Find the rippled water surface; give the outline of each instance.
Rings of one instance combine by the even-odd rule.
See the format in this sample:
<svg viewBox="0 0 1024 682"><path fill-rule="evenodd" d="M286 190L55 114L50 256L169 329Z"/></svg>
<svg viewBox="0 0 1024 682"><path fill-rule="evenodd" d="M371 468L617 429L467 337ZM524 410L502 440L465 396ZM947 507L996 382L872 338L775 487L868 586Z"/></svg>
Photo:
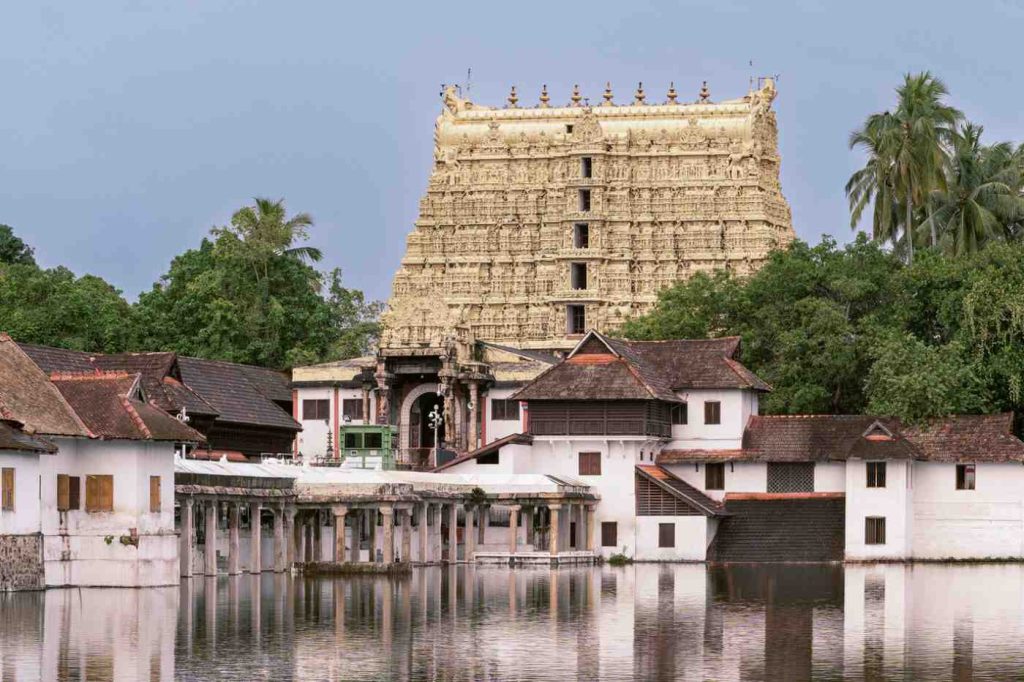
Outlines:
<svg viewBox="0 0 1024 682"><path fill-rule="evenodd" d="M305 579L271 575L192 579L178 588L134 590L81 589L0 595L0 680L68 679L181 680L421 680L594 680L598 679L773 680L828 679L997 680L1024 679L1024 566L767 566L640 565L621 568L516 569L466 567L416 569L410 578Z"/></svg>

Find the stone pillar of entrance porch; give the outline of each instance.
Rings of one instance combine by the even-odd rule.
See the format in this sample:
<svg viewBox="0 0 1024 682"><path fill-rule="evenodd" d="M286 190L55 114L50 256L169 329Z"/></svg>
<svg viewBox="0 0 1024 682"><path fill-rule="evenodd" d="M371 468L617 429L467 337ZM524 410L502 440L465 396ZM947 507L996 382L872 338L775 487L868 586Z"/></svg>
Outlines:
<svg viewBox="0 0 1024 682"><path fill-rule="evenodd" d="M232 501L229 505L229 548L228 571L228 575L237 575L241 573L240 553L240 515L241 513L240 504Z"/></svg>
<svg viewBox="0 0 1024 682"><path fill-rule="evenodd" d="M436 510L434 528L435 537L434 546L435 552L433 560L440 564L444 559L443 549L444 539L442 531L442 525L444 504L437 503Z"/></svg>
<svg viewBox="0 0 1024 682"><path fill-rule="evenodd" d="M216 540L218 507L216 500L210 500L206 503L205 526L204 574L208 576L217 576L217 559L216 550L217 544Z"/></svg>
<svg viewBox="0 0 1024 682"><path fill-rule="evenodd" d="M430 517L430 503L422 503L420 508L419 521L417 529L419 536L419 563L426 563L430 561L429 552L429 539L428 530L429 532L428 520Z"/></svg>
<svg viewBox="0 0 1024 682"><path fill-rule="evenodd" d="M516 552L518 541L518 514L521 508L520 505L511 505L509 508L509 531L508 546L510 555L510 559L514 558Z"/></svg>
<svg viewBox="0 0 1024 682"><path fill-rule="evenodd" d="M554 557L558 555L559 551L559 526L560 516L559 512L561 505L557 504L549 504L550 516L549 549L550 554Z"/></svg>
<svg viewBox="0 0 1024 682"><path fill-rule="evenodd" d="M312 515L312 562L318 562L322 561L323 553L322 543L323 539L322 528L322 517L319 509L315 509Z"/></svg>
<svg viewBox="0 0 1024 682"><path fill-rule="evenodd" d="M182 500L181 511L180 548L180 576L185 577L191 577L196 536L194 514L194 498L187 497Z"/></svg>
<svg viewBox="0 0 1024 682"><path fill-rule="evenodd" d="M365 510L368 519L369 529L369 552L368 554L370 563L375 563L376 561L378 510L375 506Z"/></svg>
<svg viewBox="0 0 1024 682"><path fill-rule="evenodd" d="M285 512L285 570L290 571L296 559L298 539L297 532L297 526L295 519L297 511L294 507L286 507Z"/></svg>
<svg viewBox="0 0 1024 682"><path fill-rule="evenodd" d="M411 523L412 519L412 508L409 508L400 510L401 514L402 539L401 542L401 560L405 563L411 563L412 557L412 527Z"/></svg>
<svg viewBox="0 0 1024 682"><path fill-rule="evenodd" d="M364 510L356 509L353 511L350 554L350 561L356 563L360 561L361 557L361 540L364 515Z"/></svg>
<svg viewBox="0 0 1024 682"><path fill-rule="evenodd" d="M479 526L478 544L482 545L486 544L486 530L489 526L490 512L490 505L485 505L481 507Z"/></svg>
<svg viewBox="0 0 1024 682"><path fill-rule="evenodd" d="M283 506L273 507L274 543L274 572L282 572L286 570L287 564L287 550L285 544L285 512Z"/></svg>
<svg viewBox="0 0 1024 682"><path fill-rule="evenodd" d="M383 563L389 565L394 563L394 509L390 506L382 506L380 509L383 519Z"/></svg>
<svg viewBox="0 0 1024 682"><path fill-rule="evenodd" d="M458 511L459 505L453 502L450 506L449 533L449 561L454 564L458 559L458 538L457 531Z"/></svg>
<svg viewBox="0 0 1024 682"><path fill-rule="evenodd" d="M586 504L586 549L594 552L596 544L596 505L592 504Z"/></svg>
<svg viewBox="0 0 1024 682"><path fill-rule="evenodd" d="M535 542L534 523L534 506L527 506L523 508L523 518L525 529L525 541L527 546L533 551Z"/></svg>
<svg viewBox="0 0 1024 682"><path fill-rule="evenodd" d="M371 423L370 406L370 392L373 384L365 383L362 386L362 418L364 423L367 424Z"/></svg>
<svg viewBox="0 0 1024 682"><path fill-rule="evenodd" d="M334 561L338 563L342 563L346 561L345 548L345 531L347 511L347 507L338 505L332 507L332 511L334 518Z"/></svg>
<svg viewBox="0 0 1024 682"><path fill-rule="evenodd" d="M479 446L478 440L480 407L479 406L479 384L475 381L469 381L469 387L470 401L471 405L469 431L469 443L467 449L471 451L477 449Z"/></svg>
<svg viewBox="0 0 1024 682"><path fill-rule="evenodd" d="M262 537L261 518L261 506L259 502L252 502L249 506L250 530L250 560L249 573L261 573L261 541Z"/></svg>
<svg viewBox="0 0 1024 682"><path fill-rule="evenodd" d="M474 508L467 506L465 510L465 527L464 536L465 558L466 562L472 562L475 551L476 539L476 532L474 526L474 522L475 512Z"/></svg>

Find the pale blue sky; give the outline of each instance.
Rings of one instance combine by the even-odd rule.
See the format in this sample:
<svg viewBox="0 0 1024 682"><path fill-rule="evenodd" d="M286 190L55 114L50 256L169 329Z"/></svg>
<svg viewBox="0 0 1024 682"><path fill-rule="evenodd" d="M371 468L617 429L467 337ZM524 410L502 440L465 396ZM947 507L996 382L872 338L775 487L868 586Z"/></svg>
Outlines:
<svg viewBox="0 0 1024 682"><path fill-rule="evenodd" d="M986 127L986 138L1020 140L1024 76L1018 44L1024 11L1012 2L911 3L897 2L729 2L456 2L374 3L350 2L194 2L155 3L7 2L0 7L0 219L36 247L39 261L101 275L133 297L166 271L172 256L192 246L256 194L285 198L291 211L309 211L316 220L312 243L325 250L326 266L341 265L348 284L385 298L429 173L439 83L461 81L472 66L472 98L483 104L502 104L512 82L530 105L545 82L555 102L567 101L573 82L596 101L608 79L622 102L642 79L650 100L660 100L672 80L684 100L695 97L701 81L708 79L714 99L744 95L751 75L780 74L778 100L783 191L792 205L797 235L815 243L823 232L850 239L843 184L860 159L845 147L849 132L870 112L888 107L903 72L930 69L946 80L957 106Z"/></svg>

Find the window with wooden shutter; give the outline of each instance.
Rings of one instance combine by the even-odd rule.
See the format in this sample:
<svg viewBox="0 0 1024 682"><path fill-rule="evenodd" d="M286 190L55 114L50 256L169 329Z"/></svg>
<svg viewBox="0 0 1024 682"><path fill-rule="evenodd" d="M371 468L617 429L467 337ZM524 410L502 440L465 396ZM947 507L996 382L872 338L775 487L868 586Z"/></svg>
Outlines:
<svg viewBox="0 0 1024 682"><path fill-rule="evenodd" d="M113 511L113 475L88 475L86 478L86 511L92 513Z"/></svg>
<svg viewBox="0 0 1024 682"><path fill-rule="evenodd" d="M79 476L68 476L69 485L68 510L81 510L81 480Z"/></svg>
<svg viewBox="0 0 1024 682"><path fill-rule="evenodd" d="M704 404L704 415L705 413L704 423L708 425L717 425L721 423L721 403L717 401L706 401Z"/></svg>
<svg viewBox="0 0 1024 682"><path fill-rule="evenodd" d="M709 463L705 465L705 490L724 490L725 487L724 482L725 474L724 463Z"/></svg>
<svg viewBox="0 0 1024 682"><path fill-rule="evenodd" d="M495 421L517 421L520 419L519 400L498 399L491 399L491 419Z"/></svg>
<svg viewBox="0 0 1024 682"><path fill-rule="evenodd" d="M161 476L150 476L150 513L159 513L161 510Z"/></svg>
<svg viewBox="0 0 1024 682"><path fill-rule="evenodd" d="M345 421L353 421L362 420L363 416L363 400L358 398L356 399L343 399L342 404L342 416Z"/></svg>
<svg viewBox="0 0 1024 682"><path fill-rule="evenodd" d="M65 474L57 474L57 510L62 512L70 509L70 477Z"/></svg>
<svg viewBox="0 0 1024 682"><path fill-rule="evenodd" d="M617 547L617 522L601 522L601 529L602 547Z"/></svg>
<svg viewBox="0 0 1024 682"><path fill-rule="evenodd" d="M882 461L880 462L866 462L866 468L867 478L866 483L866 487L871 488L886 488L886 462Z"/></svg>
<svg viewBox="0 0 1024 682"><path fill-rule="evenodd" d="M635 485L636 515L641 516L663 516L696 515L700 513L685 502L669 492L639 472L635 474Z"/></svg>
<svg viewBox="0 0 1024 682"><path fill-rule="evenodd" d="M329 420L330 403L330 399L312 399L302 401L302 408L303 420Z"/></svg>
<svg viewBox="0 0 1024 682"><path fill-rule="evenodd" d="M674 425L686 425L688 422L688 407L687 403L682 403L671 406L671 423Z"/></svg>
<svg viewBox="0 0 1024 682"><path fill-rule="evenodd" d="M886 521L885 517L866 517L865 522L865 544L873 545L886 543Z"/></svg>
<svg viewBox="0 0 1024 682"><path fill-rule="evenodd" d="M675 548L675 523L659 523L659 548Z"/></svg>
<svg viewBox="0 0 1024 682"><path fill-rule="evenodd" d="M601 475L601 452L581 452L578 454L579 460L579 475Z"/></svg>
<svg viewBox="0 0 1024 682"><path fill-rule="evenodd" d="M0 498L2 511L15 511L15 468L4 467L0 476Z"/></svg>

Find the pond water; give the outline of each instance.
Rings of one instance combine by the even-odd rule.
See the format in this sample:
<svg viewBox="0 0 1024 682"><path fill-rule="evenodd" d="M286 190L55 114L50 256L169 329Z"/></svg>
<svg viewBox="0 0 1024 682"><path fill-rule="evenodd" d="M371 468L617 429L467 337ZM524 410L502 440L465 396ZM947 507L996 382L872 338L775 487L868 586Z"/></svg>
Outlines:
<svg viewBox="0 0 1024 682"><path fill-rule="evenodd" d="M410 578L295 578L270 574L185 581L178 589L77 589L0 595L0 680L68 679L181 680L630 680L786 680L819 679L1003 680L1024 678L1024 565L728 566L645 564L616 568L507 569L463 566L415 569Z"/></svg>

